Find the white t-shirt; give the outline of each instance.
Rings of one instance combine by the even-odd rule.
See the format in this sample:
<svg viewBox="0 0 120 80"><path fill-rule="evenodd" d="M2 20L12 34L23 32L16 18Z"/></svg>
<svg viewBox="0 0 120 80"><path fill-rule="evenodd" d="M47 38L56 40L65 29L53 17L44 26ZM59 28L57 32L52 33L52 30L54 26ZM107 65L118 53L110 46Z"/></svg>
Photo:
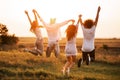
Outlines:
<svg viewBox="0 0 120 80"><path fill-rule="evenodd" d="M96 27L94 25L92 28L88 29L83 26L82 25L83 35L84 39L83 37L82 51L87 52L89 52L95 49L94 43L95 31Z"/></svg>
<svg viewBox="0 0 120 80"><path fill-rule="evenodd" d="M61 36L60 31L60 27L61 27L67 24L68 22L69 21L65 21L60 23L51 24L47 24L40 16L41 23L42 22L45 27L47 31L48 37L48 44L51 43L53 43L59 40Z"/></svg>
<svg viewBox="0 0 120 80"><path fill-rule="evenodd" d="M58 24L45 24L48 26L45 27L47 31L48 37L48 42L55 42L61 38L61 34L60 29L61 26Z"/></svg>
<svg viewBox="0 0 120 80"><path fill-rule="evenodd" d="M66 42L65 50L66 56L68 56L77 55L77 51L76 42L77 32L76 35L70 40ZM77 28L79 26L79 23L77 23L76 26ZM77 30L78 30L79 29L77 29Z"/></svg>
<svg viewBox="0 0 120 80"><path fill-rule="evenodd" d="M42 37L41 33L40 28L36 28L34 32L35 35L37 39L41 40L42 38Z"/></svg>
<svg viewBox="0 0 120 80"><path fill-rule="evenodd" d="M65 48L65 50L66 56L77 55L76 40L76 36L74 37L69 41L67 41Z"/></svg>

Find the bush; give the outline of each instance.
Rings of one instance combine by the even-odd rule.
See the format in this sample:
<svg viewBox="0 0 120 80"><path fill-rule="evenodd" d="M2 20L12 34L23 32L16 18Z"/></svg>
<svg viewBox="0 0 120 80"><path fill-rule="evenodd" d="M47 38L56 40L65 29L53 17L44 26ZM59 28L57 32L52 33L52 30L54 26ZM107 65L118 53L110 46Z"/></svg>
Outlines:
<svg viewBox="0 0 120 80"><path fill-rule="evenodd" d="M108 50L108 45L103 44L103 49Z"/></svg>
<svg viewBox="0 0 120 80"><path fill-rule="evenodd" d="M1 35L0 37L1 43L2 45L7 44L8 45L12 45L17 44L18 40L19 41L18 37L15 37L15 35L10 36L12 35Z"/></svg>

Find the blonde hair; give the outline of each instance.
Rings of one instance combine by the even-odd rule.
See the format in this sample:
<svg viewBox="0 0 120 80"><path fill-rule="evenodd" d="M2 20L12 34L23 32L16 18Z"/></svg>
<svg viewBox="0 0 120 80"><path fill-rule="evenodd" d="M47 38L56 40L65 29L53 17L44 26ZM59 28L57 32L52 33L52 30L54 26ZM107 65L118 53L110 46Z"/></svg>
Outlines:
<svg viewBox="0 0 120 80"><path fill-rule="evenodd" d="M56 18L50 18L50 24L54 24L56 22Z"/></svg>

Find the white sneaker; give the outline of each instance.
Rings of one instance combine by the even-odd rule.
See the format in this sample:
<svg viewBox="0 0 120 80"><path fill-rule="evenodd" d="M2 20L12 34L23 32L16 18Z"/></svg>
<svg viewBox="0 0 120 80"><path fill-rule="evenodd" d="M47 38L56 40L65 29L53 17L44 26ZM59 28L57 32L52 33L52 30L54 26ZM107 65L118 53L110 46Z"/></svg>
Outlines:
<svg viewBox="0 0 120 80"><path fill-rule="evenodd" d="M61 70L63 75L65 75L65 69L64 69L62 70Z"/></svg>
<svg viewBox="0 0 120 80"><path fill-rule="evenodd" d="M70 70L70 69L69 67L66 71L66 75L69 76Z"/></svg>
<svg viewBox="0 0 120 80"><path fill-rule="evenodd" d="M90 55L89 57L89 63L91 60Z"/></svg>
<svg viewBox="0 0 120 80"><path fill-rule="evenodd" d="M22 51L26 52L30 51L26 48Z"/></svg>

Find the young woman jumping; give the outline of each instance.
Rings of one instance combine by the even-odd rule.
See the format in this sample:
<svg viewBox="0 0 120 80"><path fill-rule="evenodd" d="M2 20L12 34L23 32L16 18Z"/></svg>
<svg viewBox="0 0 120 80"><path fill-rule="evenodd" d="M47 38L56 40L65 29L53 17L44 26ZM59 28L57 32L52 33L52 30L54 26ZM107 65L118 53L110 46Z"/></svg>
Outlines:
<svg viewBox="0 0 120 80"><path fill-rule="evenodd" d="M34 33L36 37L35 48L36 49L31 50L25 49L25 51L27 51L35 55L42 55L43 51L43 39L40 28L44 27L40 25L39 25L36 14L35 12L37 11L33 9L34 10L32 10L35 18L36 19L32 22L28 14L28 11L25 11L25 13L27 16L31 26L30 29L30 31Z"/></svg>

